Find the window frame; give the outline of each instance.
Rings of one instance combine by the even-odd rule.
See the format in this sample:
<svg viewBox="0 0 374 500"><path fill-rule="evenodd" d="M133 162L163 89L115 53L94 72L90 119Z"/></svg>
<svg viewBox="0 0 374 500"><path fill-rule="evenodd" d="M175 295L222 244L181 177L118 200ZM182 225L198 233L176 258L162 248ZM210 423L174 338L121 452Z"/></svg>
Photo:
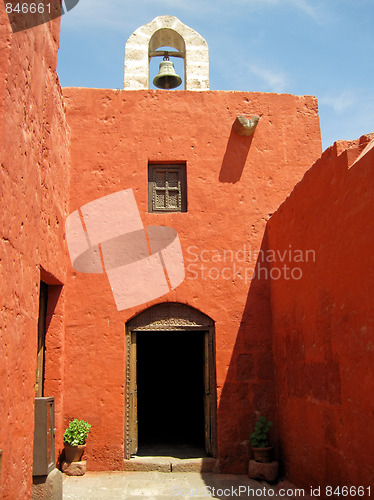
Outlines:
<svg viewBox="0 0 374 500"><path fill-rule="evenodd" d="M148 163L148 213L183 213L187 212L187 193L186 170L186 162L180 162L176 163ZM157 208L155 205L155 199L154 195L157 190L161 191L165 191L167 200L169 192L178 192L178 196L180 196L180 207L173 207L167 206L164 208ZM175 188L173 187L169 187L167 183L167 175L166 178L165 187L156 187L155 180L155 175L157 171L163 171L167 174L168 171L178 171L179 177L180 187Z"/></svg>

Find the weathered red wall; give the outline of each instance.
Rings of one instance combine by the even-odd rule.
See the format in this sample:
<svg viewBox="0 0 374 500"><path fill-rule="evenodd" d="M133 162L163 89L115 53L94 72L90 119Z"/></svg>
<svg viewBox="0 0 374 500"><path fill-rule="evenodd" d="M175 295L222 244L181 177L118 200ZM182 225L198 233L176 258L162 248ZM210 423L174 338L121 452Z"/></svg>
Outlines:
<svg viewBox="0 0 374 500"><path fill-rule="evenodd" d="M257 411L274 414L274 383L272 370L269 284L257 280L250 282L251 273L244 270L255 267L255 257L244 262L212 262L212 250L242 250L245 244L252 252L261 247L266 222L303 174L321 153L321 146L317 102L313 97L238 92L126 91L64 88L68 122L71 128L71 173L70 212L98 198L126 188L133 188L144 225L166 225L177 229L182 245L186 267L186 280L175 290L157 300L128 310L117 312L106 275L79 274L70 268L67 287L64 400L66 422L71 417L86 418L92 425L87 452L88 466L91 470L122 469L124 454L124 436L125 324L133 316L153 304L168 301L185 303L202 311L215 320L218 399L218 440L221 471L245 472L247 465L249 432ZM148 214L147 172L149 161L187 161L188 213ZM253 138L241 137L232 131L232 124L238 114L260 114L261 118ZM220 277L193 279L196 264L219 269ZM222 270L229 266L231 271L222 278ZM240 270L232 272L235 263Z"/></svg>
<svg viewBox="0 0 374 500"><path fill-rule="evenodd" d="M187 303L215 320L218 399L218 448L221 472L246 472L248 456L248 439L256 414L265 414L277 422L273 437L279 436L279 450L288 478L304 486L330 484L367 485L373 470L371 422L374 410L370 394L374 388L372 368L373 318L369 287L373 277L373 234L370 230L373 206L372 168L374 148L349 169L369 139L335 144L312 167L278 211L279 206L321 151L317 104L313 97L236 92L132 91L64 89L72 135L71 189L69 195L69 140L62 97L55 70L59 35L59 20L12 36L3 4L0 4L0 103L1 203L6 209L0 213L0 271L2 276L0 334L0 447L3 451L0 491L3 499L29 498L31 483L39 279L51 285L47 318L45 394L56 397L57 448L61 450L63 427L71 417L85 418L92 424L87 455L90 470L121 469L124 455L124 379L125 361L124 326L129 319L151 305L166 301ZM68 251L64 242L64 221L69 213L90 201L125 188L133 188L144 225L168 225L178 230L184 253L187 274L184 282L167 296L129 310L117 312L106 275L82 275L69 268L68 283L63 292ZM183 214L147 214L147 167L149 161L187 161L188 212ZM308 262L289 262L303 271L302 279L267 279L263 277L278 264L257 261L257 276L251 278L259 249L264 252L298 250L315 252ZM239 137L230 129L237 114L262 116L253 138ZM224 251L239 252L233 260L223 258ZM243 248L247 251L246 262L241 261Z"/></svg>
<svg viewBox="0 0 374 500"><path fill-rule="evenodd" d="M69 175L68 166L68 137L61 92L56 73L57 54L59 39L59 19L28 31L12 34L2 1L0 7L0 149L1 161L0 184L1 209L0 214L0 270L2 283L1 291L0 344L0 447L3 451L2 469L0 479L0 497L4 499L29 498L31 493L34 414L34 390L36 363L39 284L41 277L48 283L64 282L67 259L64 244L64 221L66 217ZM45 388L45 395L57 395L57 425L61 427L62 395L54 392L62 387L56 381L62 374L58 372L62 364L60 358L63 334L63 304L60 298L53 313L52 306L56 296L50 302L48 323L49 327L46 342L49 359L46 368L49 379ZM51 369L52 357L56 365Z"/></svg>
<svg viewBox="0 0 374 500"><path fill-rule="evenodd" d="M352 165L370 138L364 135L360 140L349 142L340 141L328 149L306 174L291 195L273 216L268 225L269 247L282 253L289 249L306 251L311 249L315 251L315 259L310 258L308 262L291 262L291 266L302 268L303 277L298 280L272 280L272 305L275 367L279 421L280 450L287 478L303 486L343 485L370 486L374 469L374 433L372 424L374 413L374 399L373 355L374 336L372 288L374 276L374 234L373 230L374 190L373 179L374 149L366 153L358 162Z"/></svg>

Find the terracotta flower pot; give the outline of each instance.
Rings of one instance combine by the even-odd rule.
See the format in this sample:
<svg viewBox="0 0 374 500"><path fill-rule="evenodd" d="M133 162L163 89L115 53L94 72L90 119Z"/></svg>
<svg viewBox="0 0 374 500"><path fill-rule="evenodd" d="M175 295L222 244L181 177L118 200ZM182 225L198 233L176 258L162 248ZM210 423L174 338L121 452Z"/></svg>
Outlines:
<svg viewBox="0 0 374 500"><path fill-rule="evenodd" d="M255 461L263 463L268 463L272 462L272 455L274 447L270 446L270 447L261 448L257 448L251 447L253 455Z"/></svg>
<svg viewBox="0 0 374 500"><path fill-rule="evenodd" d="M67 443L64 443L65 455L65 460L68 462L77 462L81 461L82 456L84 452L86 445L87 444L81 445L73 446Z"/></svg>

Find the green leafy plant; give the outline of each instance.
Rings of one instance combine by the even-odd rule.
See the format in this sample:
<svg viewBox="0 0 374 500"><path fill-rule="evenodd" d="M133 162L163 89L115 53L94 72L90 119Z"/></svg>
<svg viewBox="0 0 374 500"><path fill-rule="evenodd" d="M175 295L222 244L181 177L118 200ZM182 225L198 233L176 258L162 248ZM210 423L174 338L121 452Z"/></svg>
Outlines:
<svg viewBox="0 0 374 500"><path fill-rule="evenodd" d="M74 420L70 421L68 426L63 435L63 440L64 442L73 446L76 446L85 444L91 425L87 422L83 420L79 421L76 417Z"/></svg>
<svg viewBox="0 0 374 500"><path fill-rule="evenodd" d="M266 417L261 416L256 423L254 432L250 436L250 443L252 447L257 448L265 448L269 446L268 440L267 439L267 435L269 431L273 424L272 422L267 420Z"/></svg>

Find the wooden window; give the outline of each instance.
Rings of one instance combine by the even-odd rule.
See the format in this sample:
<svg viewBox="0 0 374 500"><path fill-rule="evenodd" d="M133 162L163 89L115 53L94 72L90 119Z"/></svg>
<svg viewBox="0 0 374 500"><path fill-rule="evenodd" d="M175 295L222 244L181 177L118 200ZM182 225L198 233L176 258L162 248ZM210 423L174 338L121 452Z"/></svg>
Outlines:
<svg viewBox="0 0 374 500"><path fill-rule="evenodd" d="M148 172L148 212L187 212L186 176L186 164L150 164Z"/></svg>

